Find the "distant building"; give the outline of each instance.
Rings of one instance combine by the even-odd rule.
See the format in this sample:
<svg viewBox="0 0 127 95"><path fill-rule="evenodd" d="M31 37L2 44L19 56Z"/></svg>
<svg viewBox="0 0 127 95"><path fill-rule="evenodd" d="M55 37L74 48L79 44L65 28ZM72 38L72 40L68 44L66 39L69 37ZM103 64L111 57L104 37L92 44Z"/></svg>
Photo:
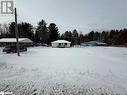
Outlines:
<svg viewBox="0 0 127 95"><path fill-rule="evenodd" d="M51 42L53 48L67 48L71 47L71 42L64 40L59 40Z"/></svg>
<svg viewBox="0 0 127 95"><path fill-rule="evenodd" d="M107 46L107 44L102 42L96 41L88 41L90 42L85 42L80 45L84 46Z"/></svg>
<svg viewBox="0 0 127 95"><path fill-rule="evenodd" d="M16 45L16 38L3 38L1 39L0 40L0 47L8 46L12 46ZM27 38L19 38L19 44L23 46L30 47L28 46L33 46L33 41Z"/></svg>

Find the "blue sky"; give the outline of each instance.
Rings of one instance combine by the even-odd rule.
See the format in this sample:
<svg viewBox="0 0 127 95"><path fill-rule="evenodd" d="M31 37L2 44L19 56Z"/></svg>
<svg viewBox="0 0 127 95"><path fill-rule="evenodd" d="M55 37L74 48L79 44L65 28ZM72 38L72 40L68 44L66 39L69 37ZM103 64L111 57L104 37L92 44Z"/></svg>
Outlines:
<svg viewBox="0 0 127 95"><path fill-rule="evenodd" d="M54 22L52 23L56 23L59 28L60 33L61 32L65 32L67 30L71 30L75 29L75 28L84 33L89 32L92 30L97 30L99 31L104 30L115 29L126 28L127 26L127 0L16 0L15 3L18 10L18 22L25 21L30 23L36 26L38 21L39 21L42 19L44 19L47 23L48 24ZM10 22L14 20L14 17L12 16L0 16L0 23Z"/></svg>

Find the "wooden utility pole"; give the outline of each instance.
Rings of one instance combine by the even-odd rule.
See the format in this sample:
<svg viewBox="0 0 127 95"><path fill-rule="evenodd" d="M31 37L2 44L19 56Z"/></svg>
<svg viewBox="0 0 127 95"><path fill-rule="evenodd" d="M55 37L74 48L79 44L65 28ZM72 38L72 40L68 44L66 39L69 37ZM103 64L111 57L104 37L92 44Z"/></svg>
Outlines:
<svg viewBox="0 0 127 95"><path fill-rule="evenodd" d="M18 31L17 18L17 11L15 7L15 28L16 40L16 44L17 52L17 56L20 56L20 52L19 43L19 35Z"/></svg>

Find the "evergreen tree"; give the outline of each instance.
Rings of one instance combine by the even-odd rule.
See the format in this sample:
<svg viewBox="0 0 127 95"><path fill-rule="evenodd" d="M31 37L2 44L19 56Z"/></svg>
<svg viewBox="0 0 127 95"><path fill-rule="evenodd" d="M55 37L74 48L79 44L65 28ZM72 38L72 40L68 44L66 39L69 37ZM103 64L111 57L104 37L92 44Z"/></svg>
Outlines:
<svg viewBox="0 0 127 95"><path fill-rule="evenodd" d="M77 45L79 42L79 35L77 30L75 28L72 32L72 44Z"/></svg>
<svg viewBox="0 0 127 95"><path fill-rule="evenodd" d="M28 38L32 40L33 40L33 29L32 31L33 27L30 23L22 22L23 23L19 23L18 26L19 37L22 38ZM10 37L16 38L14 37L16 37L15 32L15 22L12 22L9 27L9 33Z"/></svg>
<svg viewBox="0 0 127 95"><path fill-rule="evenodd" d="M50 35L50 42L55 41L59 39L59 34L58 29L55 23L50 23L49 27L48 27Z"/></svg>
<svg viewBox="0 0 127 95"><path fill-rule="evenodd" d="M38 25L35 36L36 37L36 41L39 42L44 43L48 43L49 37L49 35L48 30L46 25L47 25L45 21L43 20L41 20L38 24Z"/></svg>
<svg viewBox="0 0 127 95"><path fill-rule="evenodd" d="M15 22L12 22L9 27L9 31L10 37L16 37L15 34Z"/></svg>

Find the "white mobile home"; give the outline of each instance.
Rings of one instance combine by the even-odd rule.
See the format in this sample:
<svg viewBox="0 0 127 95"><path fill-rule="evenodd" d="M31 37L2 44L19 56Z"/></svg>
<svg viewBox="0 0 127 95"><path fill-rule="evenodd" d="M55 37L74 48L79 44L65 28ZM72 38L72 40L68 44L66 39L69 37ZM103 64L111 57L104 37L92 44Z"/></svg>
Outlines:
<svg viewBox="0 0 127 95"><path fill-rule="evenodd" d="M71 47L71 42L64 40L56 40L58 41L51 42L53 48L67 48Z"/></svg>

